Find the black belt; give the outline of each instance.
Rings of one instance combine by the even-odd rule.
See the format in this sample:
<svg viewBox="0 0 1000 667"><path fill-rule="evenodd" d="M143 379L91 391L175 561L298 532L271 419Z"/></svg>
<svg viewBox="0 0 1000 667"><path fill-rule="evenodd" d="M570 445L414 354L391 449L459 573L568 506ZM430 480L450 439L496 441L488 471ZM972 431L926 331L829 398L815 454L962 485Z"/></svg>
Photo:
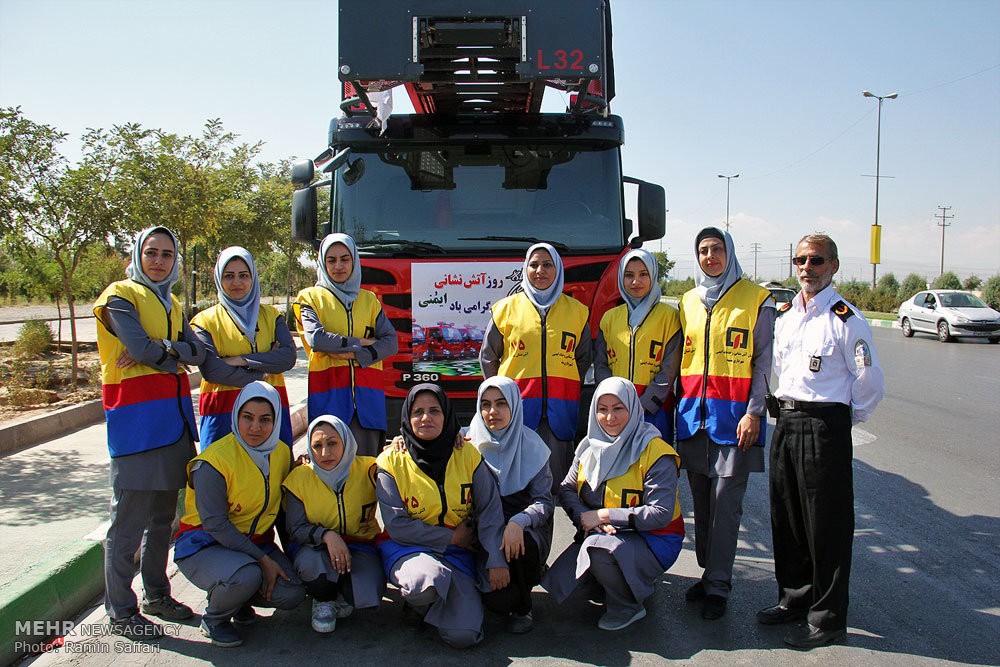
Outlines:
<svg viewBox="0 0 1000 667"><path fill-rule="evenodd" d="M806 411L814 409L818 409L840 407L848 407L844 404L839 402L814 402L783 399L779 399L779 406L782 411Z"/></svg>

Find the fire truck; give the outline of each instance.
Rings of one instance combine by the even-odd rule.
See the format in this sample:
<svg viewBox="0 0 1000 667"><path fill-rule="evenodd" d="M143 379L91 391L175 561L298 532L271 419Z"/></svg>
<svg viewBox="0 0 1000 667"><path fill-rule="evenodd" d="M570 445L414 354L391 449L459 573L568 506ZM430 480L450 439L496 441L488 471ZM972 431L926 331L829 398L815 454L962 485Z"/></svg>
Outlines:
<svg viewBox="0 0 1000 667"><path fill-rule="evenodd" d="M603 312L621 302L617 288L618 261L627 249L664 236L666 194L661 186L622 175L621 149L625 139L623 120L609 111L614 88L609 0L341 0L339 6L339 59L337 71L342 93L341 114L330 121L325 150L313 160L298 160L293 166L292 236L316 248L321 237L336 230L353 236L361 256L363 287L376 293L398 333L400 353L384 362L390 430L409 387L418 382L439 382L458 403L459 412L470 414L481 378L478 362L468 352L448 366L429 353L414 355L414 332L422 350L440 321L462 322L462 328L481 333L468 337L477 352L494 302L518 290L525 249L540 240L552 244L562 256L565 269L564 291L590 308L590 331L596 335ZM404 90L416 112L412 114L391 114L392 91ZM568 101L564 113L540 112L546 89ZM625 218L625 184L637 187L636 221ZM320 219L317 191L329 188L329 209Z"/></svg>

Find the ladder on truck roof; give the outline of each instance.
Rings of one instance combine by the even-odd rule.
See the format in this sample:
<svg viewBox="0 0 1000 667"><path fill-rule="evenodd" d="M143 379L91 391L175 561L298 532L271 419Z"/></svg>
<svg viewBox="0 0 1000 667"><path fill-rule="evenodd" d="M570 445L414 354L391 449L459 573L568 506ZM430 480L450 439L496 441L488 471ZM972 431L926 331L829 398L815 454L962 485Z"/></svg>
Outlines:
<svg viewBox="0 0 1000 667"><path fill-rule="evenodd" d="M572 113L605 112L614 93L609 0L420 0L340 0L338 76L342 85L342 109L347 115L377 113L368 93L381 92L403 84L417 113L454 115L465 112L538 113L546 86L576 93L571 102Z"/></svg>

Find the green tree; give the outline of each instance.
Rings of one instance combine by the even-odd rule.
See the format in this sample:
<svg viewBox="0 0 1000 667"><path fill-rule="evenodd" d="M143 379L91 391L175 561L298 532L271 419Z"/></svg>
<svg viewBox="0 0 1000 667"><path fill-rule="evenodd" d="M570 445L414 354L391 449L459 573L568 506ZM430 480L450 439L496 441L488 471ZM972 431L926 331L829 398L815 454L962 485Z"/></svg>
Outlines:
<svg viewBox="0 0 1000 667"><path fill-rule="evenodd" d="M910 273L904 280L899 290L899 297L901 301L907 300L919 292L923 290L927 289L927 282L925 278L915 273Z"/></svg>
<svg viewBox="0 0 1000 667"><path fill-rule="evenodd" d="M949 271L942 274L934 280L932 287L936 289L962 289L962 284L960 280L954 272Z"/></svg>
<svg viewBox="0 0 1000 667"><path fill-rule="evenodd" d="M123 214L118 197L118 177L122 165L143 134L136 125L117 126L110 131L90 130L82 137L82 159L72 169L58 147L68 136L49 125L36 123L24 117L19 107L0 110L0 227L7 244L28 255L37 254L41 248L58 265L63 293L69 312L71 337L72 383L75 388L78 373L73 277L90 245L104 242L109 235L115 232Z"/></svg>
<svg viewBox="0 0 1000 667"><path fill-rule="evenodd" d="M695 287L695 283L694 278L690 277L682 280L676 280L666 281L662 288L663 295L668 296L680 296Z"/></svg>
<svg viewBox="0 0 1000 667"><path fill-rule="evenodd" d="M666 279L676 264L676 261L668 259L667 253L664 251L655 251L652 253L656 260L658 268L658 274L661 280Z"/></svg>
<svg viewBox="0 0 1000 667"><path fill-rule="evenodd" d="M984 299L994 310L1000 310L1000 274L996 274L988 279L983 286L983 291Z"/></svg>
<svg viewBox="0 0 1000 667"><path fill-rule="evenodd" d="M972 291L980 288L983 284L983 280L974 274L966 279L963 284L963 289Z"/></svg>
<svg viewBox="0 0 1000 667"><path fill-rule="evenodd" d="M792 276L785 279L781 281L782 285L791 289L798 291L801 287L796 277Z"/></svg>
<svg viewBox="0 0 1000 667"><path fill-rule="evenodd" d="M883 275L878 281L876 290L883 293L890 293L894 296L899 292L900 285L894 274L890 272Z"/></svg>

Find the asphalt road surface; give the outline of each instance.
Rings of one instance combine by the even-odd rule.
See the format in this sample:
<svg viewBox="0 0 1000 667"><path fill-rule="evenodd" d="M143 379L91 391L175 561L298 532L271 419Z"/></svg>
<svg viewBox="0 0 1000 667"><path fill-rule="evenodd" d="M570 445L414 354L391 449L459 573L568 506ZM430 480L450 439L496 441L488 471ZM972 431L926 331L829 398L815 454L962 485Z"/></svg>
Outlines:
<svg viewBox="0 0 1000 667"><path fill-rule="evenodd" d="M870 422L855 430L856 529L848 642L803 654L783 647L784 629L757 625L753 612L775 601L766 477L754 475L747 495L729 612L721 621L702 621L697 605L684 602L683 592L699 575L691 541L690 500L685 479L680 492L690 537L676 564L660 578L656 593L647 603L649 616L622 632L610 633L595 628L602 609L581 600L557 607L540 588L534 592L536 627L529 635L515 636L505 633L500 619L488 617L485 642L471 650L455 651L438 642L432 633L401 626L398 603L387 603L374 615L343 620L333 635L319 636L309 628L309 605L262 619L239 649L215 649L190 626L181 626L179 636L161 639L157 653L123 655L112 646L108 655L45 655L37 663L107 665L114 663L165 665L256 663L270 664L330 661L342 664L549 665L579 664L642 665L674 660L702 664L1000 664L1000 489L1000 347L981 343L941 344L928 337L905 340L896 329L876 329L873 338L887 376L887 395ZM204 596L177 574L174 579L174 594L201 611ZM559 509L553 557L568 543L572 529ZM86 620L100 622L99 611Z"/></svg>

